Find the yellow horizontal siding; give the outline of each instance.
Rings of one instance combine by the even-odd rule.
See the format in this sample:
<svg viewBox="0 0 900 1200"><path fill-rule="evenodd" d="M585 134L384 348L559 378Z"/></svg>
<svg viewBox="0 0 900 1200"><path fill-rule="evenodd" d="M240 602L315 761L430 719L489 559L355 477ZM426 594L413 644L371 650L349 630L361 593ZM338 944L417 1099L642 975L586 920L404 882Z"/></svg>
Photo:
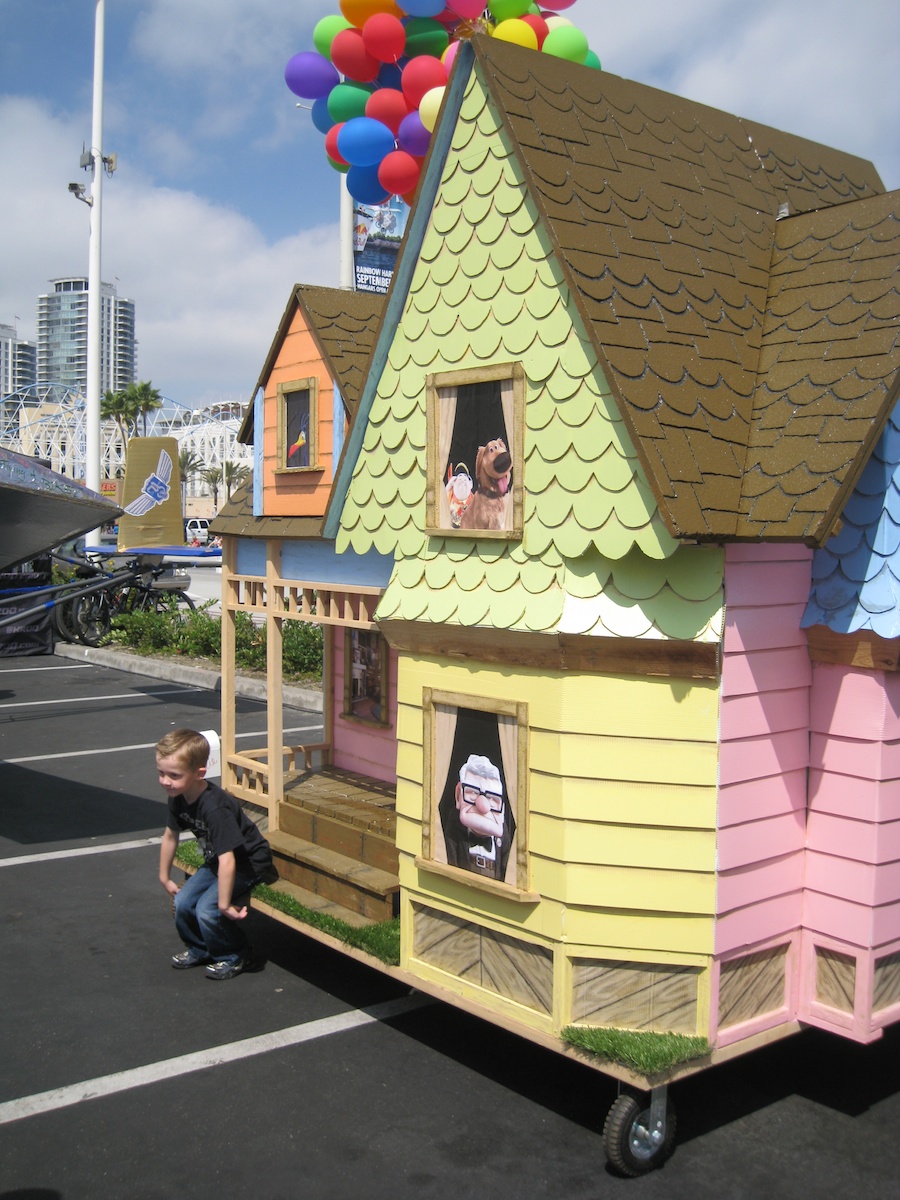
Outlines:
<svg viewBox="0 0 900 1200"><path fill-rule="evenodd" d="M572 940L584 956L593 956L592 946L597 947L597 958L606 954L640 956L640 961L665 961L667 956L680 954L706 957L714 952L714 919L708 915L653 912L626 909L616 910L565 906L564 915L566 940Z"/></svg>
<svg viewBox="0 0 900 1200"><path fill-rule="evenodd" d="M563 863L543 858L533 847L530 857L530 888L540 894L571 904L712 915L715 911L716 878L714 873L575 863Z"/></svg>
<svg viewBox="0 0 900 1200"><path fill-rule="evenodd" d="M423 751L421 745L415 745L408 742L398 742L396 766L399 792L399 781L401 777L406 783L417 784L420 790L423 782Z"/></svg>
<svg viewBox="0 0 900 1200"><path fill-rule="evenodd" d="M554 817L579 821L622 822L626 820L635 825L712 829L716 828L717 792L715 785L682 785L668 782L664 785L631 781L570 778L544 774L532 768L529 784L530 810Z"/></svg>
<svg viewBox="0 0 900 1200"><path fill-rule="evenodd" d="M549 732L531 729L529 765L534 769L548 774L589 779L626 780L662 785L671 782L683 785L714 785L717 777L718 751L715 740L705 743L671 740L660 736L632 738ZM647 725L657 736L664 732L662 725Z"/></svg>
<svg viewBox="0 0 900 1200"><path fill-rule="evenodd" d="M529 841L532 848L539 847L542 856L570 863L618 865L685 871L714 872L716 862L716 836L714 831L694 830L555 820L531 811L529 823Z"/></svg>

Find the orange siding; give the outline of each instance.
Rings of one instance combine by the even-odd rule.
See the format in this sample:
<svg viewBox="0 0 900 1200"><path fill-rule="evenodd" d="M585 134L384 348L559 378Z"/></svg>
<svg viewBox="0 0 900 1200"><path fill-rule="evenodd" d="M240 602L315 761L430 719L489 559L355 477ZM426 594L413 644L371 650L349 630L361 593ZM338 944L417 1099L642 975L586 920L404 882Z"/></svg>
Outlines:
<svg viewBox="0 0 900 1200"><path fill-rule="evenodd" d="M301 310L297 308L265 385L263 445L263 515L268 516L320 516L324 514L333 478L333 421L334 385ZM318 471L277 475L278 385L311 378L318 380Z"/></svg>

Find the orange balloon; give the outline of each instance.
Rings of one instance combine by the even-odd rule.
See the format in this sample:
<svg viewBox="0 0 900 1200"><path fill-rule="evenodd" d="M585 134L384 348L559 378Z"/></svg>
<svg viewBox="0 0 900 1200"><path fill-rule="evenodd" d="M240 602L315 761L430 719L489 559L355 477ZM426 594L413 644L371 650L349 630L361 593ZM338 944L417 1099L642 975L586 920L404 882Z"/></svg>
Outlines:
<svg viewBox="0 0 900 1200"><path fill-rule="evenodd" d="M369 17L379 13L386 13L401 19L407 15L393 0L340 0L340 9L345 18L358 28L362 29Z"/></svg>

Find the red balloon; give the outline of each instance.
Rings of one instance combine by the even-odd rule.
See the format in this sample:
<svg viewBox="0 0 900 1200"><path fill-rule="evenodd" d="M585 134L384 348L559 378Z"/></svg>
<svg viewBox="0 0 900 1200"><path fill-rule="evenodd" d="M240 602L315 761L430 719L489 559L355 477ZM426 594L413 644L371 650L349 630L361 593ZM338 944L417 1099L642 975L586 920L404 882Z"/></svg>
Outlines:
<svg viewBox="0 0 900 1200"><path fill-rule="evenodd" d="M337 136L345 123L341 122L331 127L325 136L325 148L327 156L336 163L345 166L349 165L337 149Z"/></svg>
<svg viewBox="0 0 900 1200"><path fill-rule="evenodd" d="M383 63L396 62L404 53L406 38L405 29L400 20L388 13L376 13L367 20L362 31L362 39L367 53Z"/></svg>
<svg viewBox="0 0 900 1200"><path fill-rule="evenodd" d="M360 29L342 29L331 42L331 60L335 67L348 78L356 82L364 83L374 81L383 63L367 52Z"/></svg>
<svg viewBox="0 0 900 1200"><path fill-rule="evenodd" d="M549 31L549 28L545 19L539 15L527 13L519 18L532 27L536 34L538 42L538 49L540 49Z"/></svg>
<svg viewBox="0 0 900 1200"><path fill-rule="evenodd" d="M382 186L393 195L404 195L414 191L419 179L421 168L416 158L402 150L395 150L385 156L378 168L378 179Z"/></svg>
<svg viewBox="0 0 900 1200"><path fill-rule="evenodd" d="M380 88L374 92L366 102L365 115L381 121L397 136L400 124L411 110L402 92L394 88Z"/></svg>
<svg viewBox="0 0 900 1200"><path fill-rule="evenodd" d="M438 59L425 55L415 57L402 69L401 84L404 96L412 109L416 109L425 93L435 87L445 86L447 82L447 72L443 63Z"/></svg>

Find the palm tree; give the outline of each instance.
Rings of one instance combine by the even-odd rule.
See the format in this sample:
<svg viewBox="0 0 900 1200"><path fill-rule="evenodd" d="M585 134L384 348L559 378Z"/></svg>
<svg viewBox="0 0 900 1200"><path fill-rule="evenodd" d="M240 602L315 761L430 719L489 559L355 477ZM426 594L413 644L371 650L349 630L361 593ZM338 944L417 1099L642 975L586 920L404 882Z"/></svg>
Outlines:
<svg viewBox="0 0 900 1200"><path fill-rule="evenodd" d="M135 416L141 415L143 419L143 436L147 436L147 416L149 412L154 411L162 407L162 401L159 390L153 387L151 381L140 381L142 382L129 384L126 390L126 394L134 406Z"/></svg>
<svg viewBox="0 0 900 1200"><path fill-rule="evenodd" d="M115 392L108 389L101 399L100 410L101 419L110 419L115 421L118 427L124 451L127 446L128 438L128 424L133 428L137 418L137 410L135 402L126 389Z"/></svg>
<svg viewBox="0 0 900 1200"><path fill-rule="evenodd" d="M223 473L220 467L211 467L202 472L200 477L209 487L212 493L214 508L218 511L218 492L223 480Z"/></svg>
<svg viewBox="0 0 900 1200"><path fill-rule="evenodd" d="M181 480L182 498L182 507L184 511L188 483L195 475L199 474L204 465L203 460L192 448L182 447L179 451L179 464Z"/></svg>
<svg viewBox="0 0 900 1200"><path fill-rule="evenodd" d="M226 498L230 501L232 490L237 487L246 480L250 473L250 469L246 465L226 460L224 464L223 472L223 476L226 489Z"/></svg>

